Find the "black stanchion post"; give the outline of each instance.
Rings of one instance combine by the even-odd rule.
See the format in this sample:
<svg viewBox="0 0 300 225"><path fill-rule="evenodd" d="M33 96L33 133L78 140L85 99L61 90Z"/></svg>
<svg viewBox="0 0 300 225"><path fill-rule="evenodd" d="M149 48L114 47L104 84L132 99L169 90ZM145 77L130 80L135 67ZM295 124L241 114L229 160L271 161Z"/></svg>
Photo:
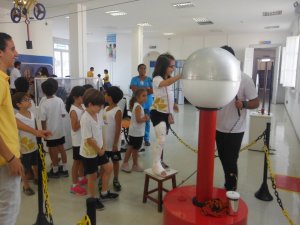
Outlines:
<svg viewBox="0 0 300 225"><path fill-rule="evenodd" d="M273 199L273 198L269 191L267 181L267 174L268 170L267 165L267 158L265 153L264 162L264 168L263 181L259 190L255 193L255 197L263 201L272 201ZM267 123L267 126L265 134L264 141L268 148L269 148L270 134L270 129L271 123Z"/></svg>
<svg viewBox="0 0 300 225"><path fill-rule="evenodd" d="M37 159L38 175L38 212L37 219L35 225L51 225L48 221L44 213L43 205L44 201L43 196L43 189L42 170L43 169L42 165L40 153L38 148L36 155L37 153ZM38 139L38 144L39 148L42 148L41 140L39 141Z"/></svg>
<svg viewBox="0 0 300 225"><path fill-rule="evenodd" d="M86 200L87 214L89 216L91 223L91 225L96 225L96 199L94 198L89 198Z"/></svg>

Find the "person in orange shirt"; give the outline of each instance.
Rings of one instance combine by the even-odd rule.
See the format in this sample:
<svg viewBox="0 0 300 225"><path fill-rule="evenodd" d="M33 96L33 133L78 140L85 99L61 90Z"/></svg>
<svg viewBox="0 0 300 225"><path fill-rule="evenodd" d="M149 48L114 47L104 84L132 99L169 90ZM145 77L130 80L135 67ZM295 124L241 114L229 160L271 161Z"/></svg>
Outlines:
<svg viewBox="0 0 300 225"><path fill-rule="evenodd" d="M93 78L94 76L94 67L90 67L90 69L87 73L87 77L89 78Z"/></svg>

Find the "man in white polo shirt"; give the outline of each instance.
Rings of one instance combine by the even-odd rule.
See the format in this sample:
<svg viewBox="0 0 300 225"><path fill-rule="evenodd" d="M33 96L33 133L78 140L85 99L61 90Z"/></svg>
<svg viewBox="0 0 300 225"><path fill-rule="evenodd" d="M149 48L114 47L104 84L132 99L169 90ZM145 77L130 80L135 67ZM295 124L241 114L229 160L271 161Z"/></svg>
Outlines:
<svg viewBox="0 0 300 225"><path fill-rule="evenodd" d="M244 133L246 129L246 118L248 109L254 109L259 107L259 101L256 89L253 81L250 76L242 73L241 77L241 81L240 85L239 90L235 98L227 105L217 112L217 123L216 140L219 157L221 161L223 168L225 176L225 185L226 190L236 190L237 186L238 170L237 165L237 161L239 156L239 152L241 145ZM235 55L232 48L228 46L221 47L234 55Z"/></svg>

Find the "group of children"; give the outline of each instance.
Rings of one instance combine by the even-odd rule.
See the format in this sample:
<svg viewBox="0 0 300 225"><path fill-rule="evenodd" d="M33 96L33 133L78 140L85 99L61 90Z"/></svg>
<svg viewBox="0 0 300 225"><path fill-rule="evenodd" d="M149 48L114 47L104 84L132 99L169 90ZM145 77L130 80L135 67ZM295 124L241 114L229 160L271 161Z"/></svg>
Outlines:
<svg viewBox="0 0 300 225"><path fill-rule="evenodd" d="M48 78L41 86L45 96L40 102L38 116L42 123L42 129L51 131L52 135L45 140L48 148L52 164L47 176L50 178L56 178L69 176L67 168L67 156L63 146L65 139L64 134L63 117L69 114L71 125L71 134L73 150L72 181L71 192L78 195L86 195L88 191L90 197L97 199L97 209L100 210L104 208L102 201L114 199L118 198L118 194L109 191L109 185L110 178L113 172L113 186L116 191L121 191L122 187L119 181L120 160L122 160L120 151L121 143L121 133L123 110L119 105L123 98L123 93L120 88L113 86L108 88L105 93L90 87L75 86L71 91L65 105L61 99L55 96L58 87L56 79ZM147 91L143 89L138 89L134 94L130 102L130 108L132 112L131 123L129 129L129 144L120 170L127 172L135 171L139 172L143 171L138 162L138 151L142 145L145 129L145 122L150 119L144 114L142 105L147 99ZM21 145L22 161L26 171L33 170L35 179L37 179L37 171L36 164L37 158L35 137L25 132L19 132ZM16 117L29 126L36 127L35 119L33 114L28 110L31 106L31 100L27 93L23 92L18 92L13 97L13 105L17 110ZM28 177L23 177L23 189L25 194L34 194L28 183ZM133 160L133 164L130 169L128 161L132 155ZM97 190L96 186L97 178L100 198L97 198ZM60 162L59 155L63 164L59 165ZM87 191L84 187L87 183Z"/></svg>

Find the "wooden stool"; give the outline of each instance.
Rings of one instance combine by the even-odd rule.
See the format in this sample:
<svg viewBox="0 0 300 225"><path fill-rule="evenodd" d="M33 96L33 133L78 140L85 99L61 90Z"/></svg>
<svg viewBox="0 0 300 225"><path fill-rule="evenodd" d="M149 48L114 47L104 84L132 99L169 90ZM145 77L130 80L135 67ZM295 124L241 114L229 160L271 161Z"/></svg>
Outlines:
<svg viewBox="0 0 300 225"><path fill-rule="evenodd" d="M158 176L153 173L152 168L147 168L149 169L144 170L145 174L144 194L143 195L143 203L146 203L148 199L158 204L158 212L162 212L163 196L163 191L167 192L170 191L164 188L163 187L163 182L168 180L172 179L172 188L174 189L176 186L176 175L178 172L178 171L173 169L169 169L165 172L167 172L167 176L166 177L162 177ZM150 178L153 180L157 181L158 185L158 187L154 189L150 190L148 190L149 188L149 182ZM149 195L155 192L158 192L158 198L156 199Z"/></svg>

